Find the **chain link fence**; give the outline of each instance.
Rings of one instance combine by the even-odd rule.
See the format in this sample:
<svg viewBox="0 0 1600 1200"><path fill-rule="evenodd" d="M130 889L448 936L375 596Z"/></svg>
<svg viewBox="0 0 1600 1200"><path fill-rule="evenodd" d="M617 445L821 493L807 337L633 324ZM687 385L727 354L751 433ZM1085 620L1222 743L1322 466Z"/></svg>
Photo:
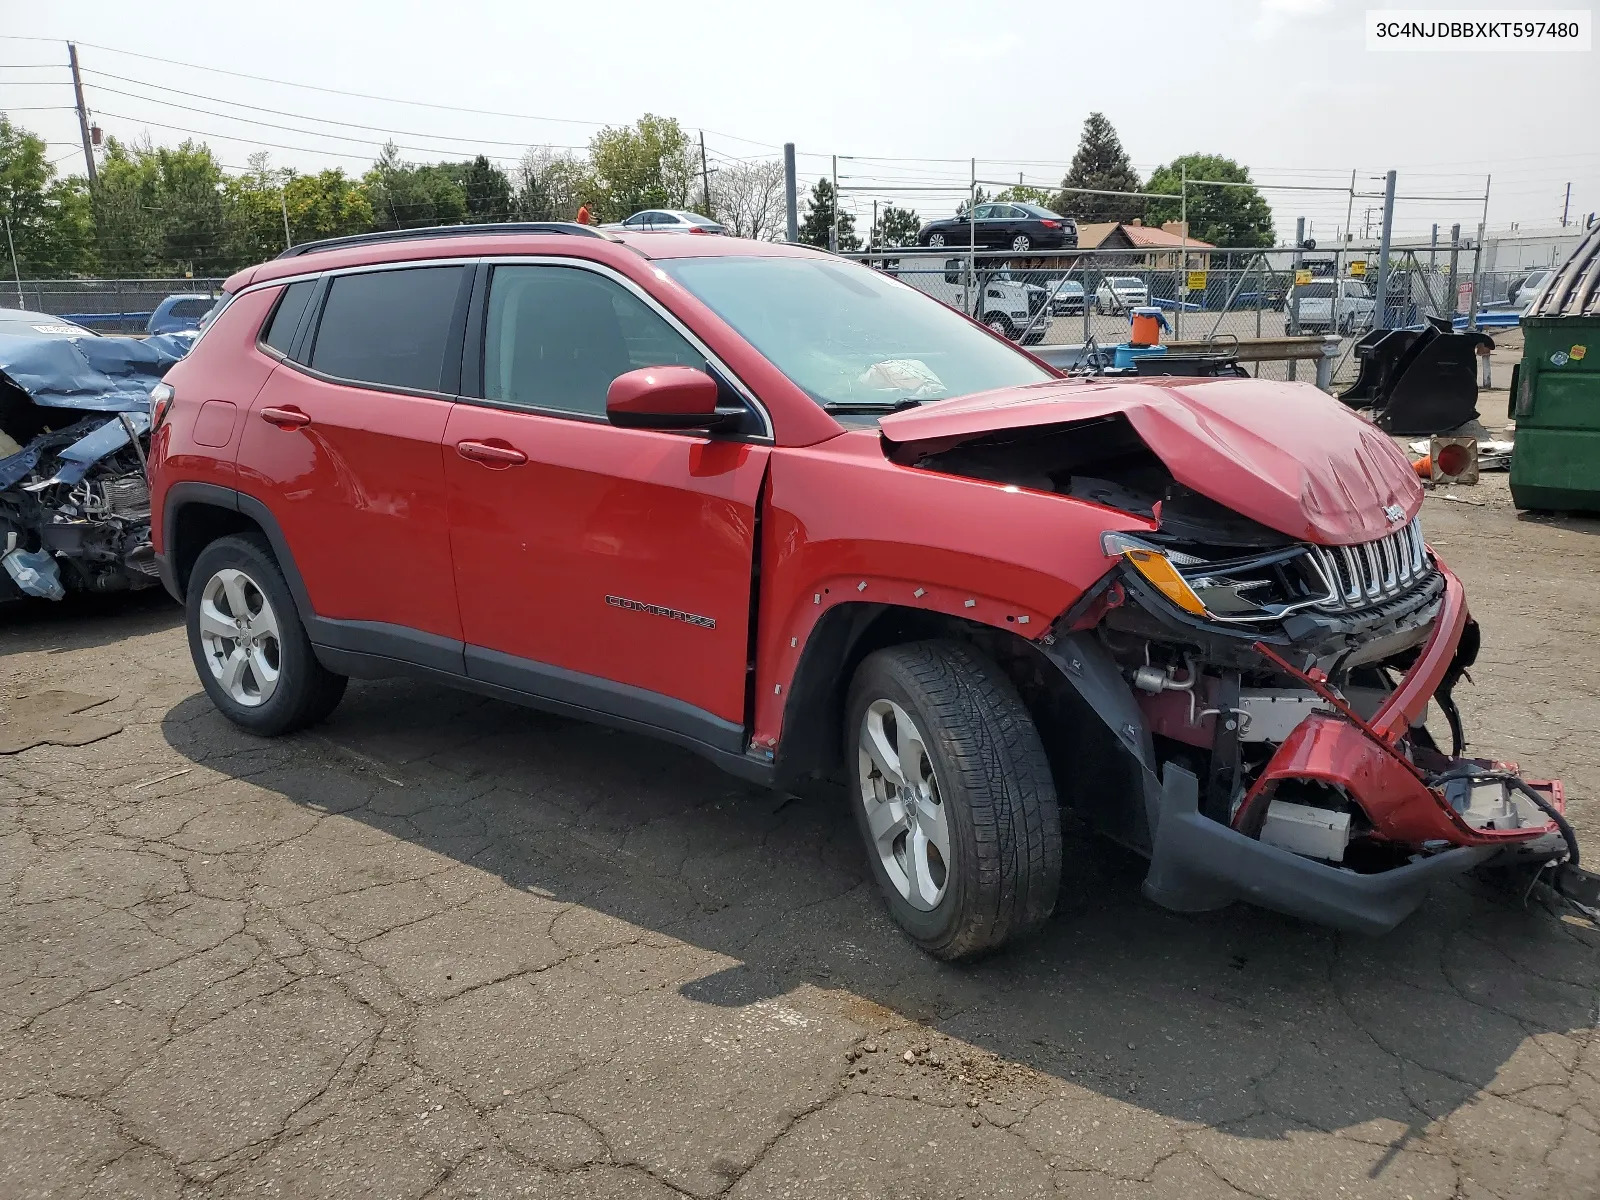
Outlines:
<svg viewBox="0 0 1600 1200"><path fill-rule="evenodd" d="M102 333L143 333L154 309L169 295L220 296L223 278L170 279L90 279L13 282L0 288L0 307L40 312L70 320Z"/></svg>

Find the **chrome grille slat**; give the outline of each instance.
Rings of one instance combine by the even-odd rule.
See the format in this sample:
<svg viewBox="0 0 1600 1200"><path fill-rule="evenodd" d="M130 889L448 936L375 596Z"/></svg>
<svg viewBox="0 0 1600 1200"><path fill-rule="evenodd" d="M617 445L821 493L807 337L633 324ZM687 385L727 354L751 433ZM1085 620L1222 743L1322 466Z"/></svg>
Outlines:
<svg viewBox="0 0 1600 1200"><path fill-rule="evenodd" d="M1338 610L1360 609L1395 598L1408 591L1431 573L1419 520L1413 520L1406 527L1360 546L1317 547L1317 560L1332 586L1335 600L1321 607Z"/></svg>

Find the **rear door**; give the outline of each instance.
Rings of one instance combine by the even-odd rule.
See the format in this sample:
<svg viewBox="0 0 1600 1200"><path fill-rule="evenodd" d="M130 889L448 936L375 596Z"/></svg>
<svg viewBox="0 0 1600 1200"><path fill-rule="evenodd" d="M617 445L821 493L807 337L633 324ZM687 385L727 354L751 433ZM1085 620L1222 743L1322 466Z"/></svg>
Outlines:
<svg viewBox="0 0 1600 1200"><path fill-rule="evenodd" d="M444 440L455 578L461 607L468 674L486 681L643 721L738 750L742 745L756 511L769 451L764 423L746 440L614 427L605 420L605 396L612 379L635 368L671 364L707 368L707 354L635 286L610 273L578 265L517 263L494 266L481 308L481 361L469 354L479 334L468 335L469 362L482 361L482 384L454 407Z"/></svg>
<svg viewBox="0 0 1600 1200"><path fill-rule="evenodd" d="M329 642L347 649L396 654L459 672L461 631L450 558L441 443L457 380L471 269L460 265L427 265L335 275L324 281L289 349L250 407L238 459L240 489L264 502L281 529L317 617L363 625L342 630L351 638ZM330 628L313 629L314 640L329 641ZM455 369L444 369L453 345Z"/></svg>

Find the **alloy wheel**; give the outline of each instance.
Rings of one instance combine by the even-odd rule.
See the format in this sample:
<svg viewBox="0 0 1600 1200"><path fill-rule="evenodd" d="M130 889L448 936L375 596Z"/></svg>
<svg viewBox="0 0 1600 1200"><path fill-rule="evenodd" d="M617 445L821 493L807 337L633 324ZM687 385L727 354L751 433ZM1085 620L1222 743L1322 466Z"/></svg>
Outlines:
<svg viewBox="0 0 1600 1200"><path fill-rule="evenodd" d="M882 697L867 705L860 728L858 762L861 800L865 808L872 850L877 856L890 883L910 906L926 912L936 908L948 890L952 860L948 819L937 776L924 739L906 710L893 701Z"/></svg>
<svg viewBox="0 0 1600 1200"><path fill-rule="evenodd" d="M281 676L282 652L278 621L269 599L256 581L239 569L227 568L218 571L205 583L199 607L199 634L206 660L217 682L235 703L252 709L266 703L276 691Z"/></svg>

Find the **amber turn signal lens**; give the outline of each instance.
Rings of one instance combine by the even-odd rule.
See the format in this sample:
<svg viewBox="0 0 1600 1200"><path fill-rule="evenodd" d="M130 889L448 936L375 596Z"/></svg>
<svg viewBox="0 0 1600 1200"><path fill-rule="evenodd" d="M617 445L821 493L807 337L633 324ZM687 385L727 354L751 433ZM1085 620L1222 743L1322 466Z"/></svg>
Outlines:
<svg viewBox="0 0 1600 1200"><path fill-rule="evenodd" d="M1123 550L1124 557L1132 564L1142 577L1172 602L1185 611L1198 616L1207 614L1204 604L1167 558L1156 550L1133 548Z"/></svg>

